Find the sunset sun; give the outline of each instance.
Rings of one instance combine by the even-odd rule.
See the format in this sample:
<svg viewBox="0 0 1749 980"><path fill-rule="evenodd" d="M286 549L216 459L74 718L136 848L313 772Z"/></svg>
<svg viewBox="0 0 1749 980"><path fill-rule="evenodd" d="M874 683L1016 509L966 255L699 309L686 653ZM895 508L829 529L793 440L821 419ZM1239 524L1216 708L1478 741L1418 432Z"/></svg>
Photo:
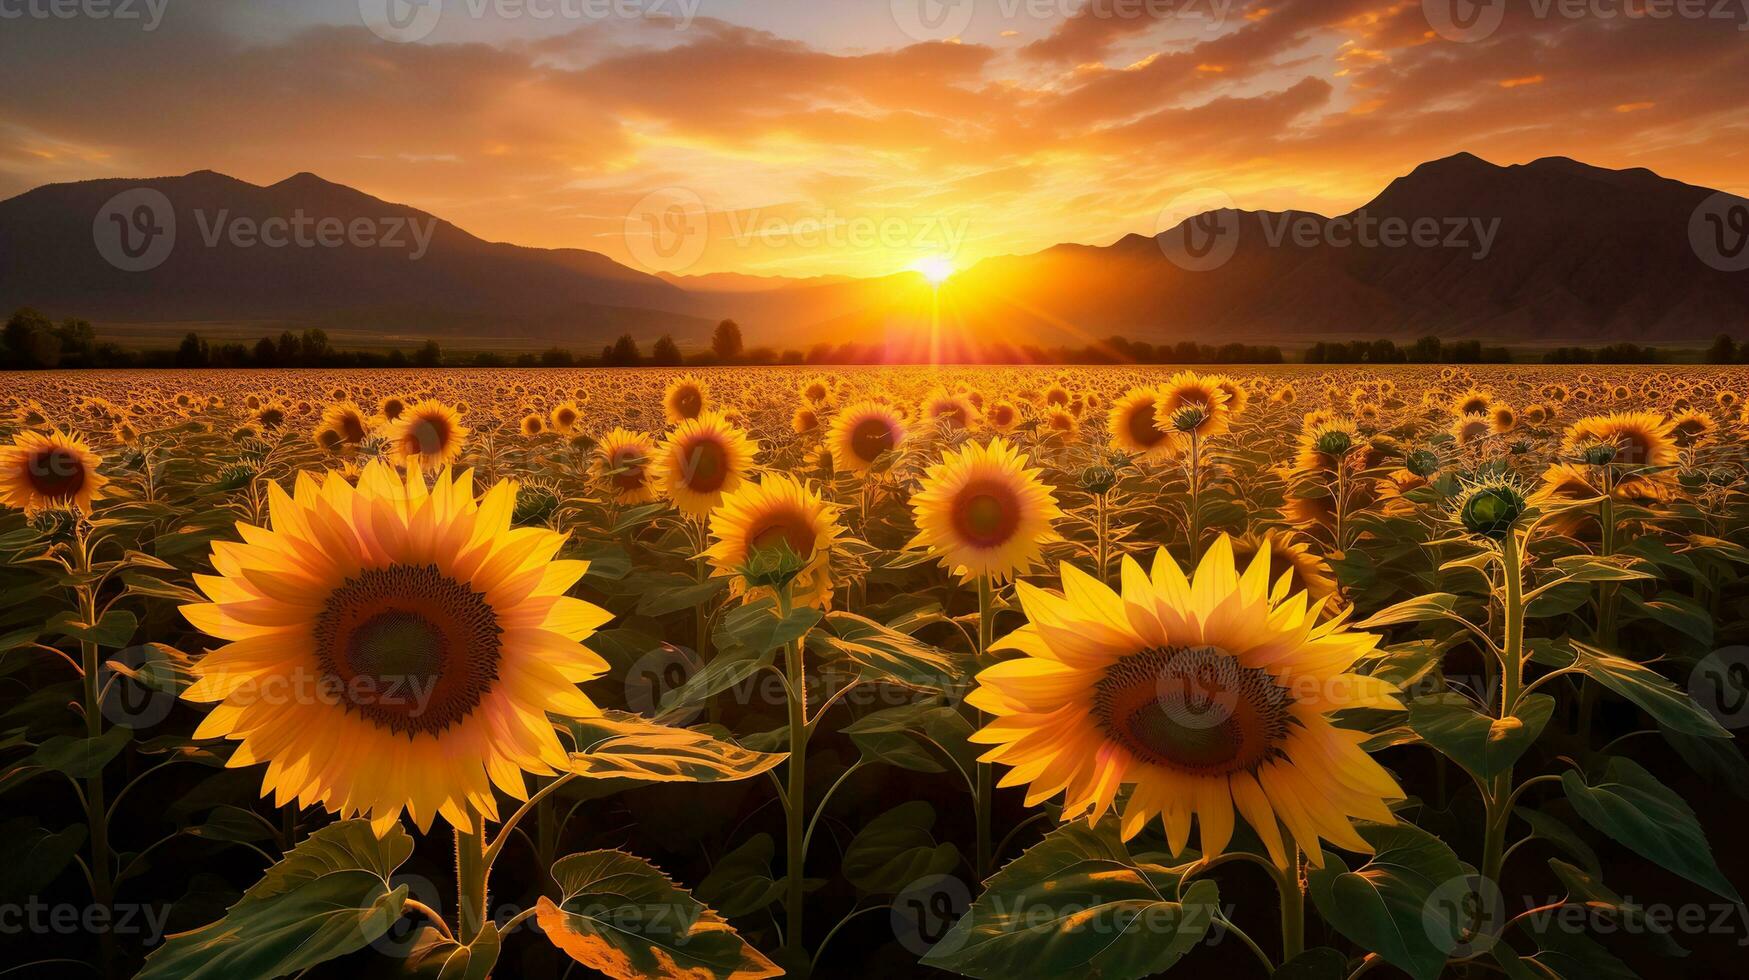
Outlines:
<svg viewBox="0 0 1749 980"><path fill-rule="evenodd" d="M956 271L952 260L944 256L931 256L919 260L911 265L910 270L921 274L932 284L938 286L948 279Z"/></svg>

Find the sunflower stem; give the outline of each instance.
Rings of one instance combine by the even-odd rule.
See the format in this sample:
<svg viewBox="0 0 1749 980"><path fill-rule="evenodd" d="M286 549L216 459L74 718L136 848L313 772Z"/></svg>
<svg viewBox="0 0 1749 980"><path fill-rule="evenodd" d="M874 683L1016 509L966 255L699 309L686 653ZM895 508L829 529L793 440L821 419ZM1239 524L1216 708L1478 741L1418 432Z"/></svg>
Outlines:
<svg viewBox="0 0 1749 980"><path fill-rule="evenodd" d="M103 769L99 768L85 780L85 803L91 851L90 874L94 903L107 912L113 903L114 881L108 826L108 811ZM80 642L82 672L82 707L85 717L87 738L95 740L103 734L101 702L102 660L98 643L83 637ZM95 590L88 580L92 570L91 547L83 516L75 514L75 560L80 582L76 589L80 621L94 628L98 620ZM112 975L116 949L113 930L101 930L99 953L104 975Z"/></svg>
<svg viewBox="0 0 1749 980"><path fill-rule="evenodd" d="M976 818L976 873L981 880L991 872L993 835L993 814L995 779L993 763L978 762L977 766L975 814ZM993 591L990 576L986 573L978 578L978 644L976 666L980 670L986 667L993 634ZM988 721L981 709L977 714L980 728Z"/></svg>
<svg viewBox="0 0 1749 980"><path fill-rule="evenodd" d="M1292 849L1288 867L1274 869L1280 896L1282 941L1283 945L1282 963L1285 963L1304 951L1305 915L1305 898L1301 882L1301 853L1297 846Z"/></svg>
<svg viewBox="0 0 1749 980"><path fill-rule="evenodd" d="M784 657L788 694L789 757L786 764L788 788L784 801L786 821L786 886L784 943L787 951L786 960L792 975L805 978L808 959L804 942L804 879L808 817L805 799L805 762L808 734L804 668L802 651L805 641L805 637L796 640ZM791 584L786 582L777 592L779 618L787 620L792 608Z"/></svg>
<svg viewBox="0 0 1749 980"><path fill-rule="evenodd" d="M1200 437L1197 431L1193 430L1190 434L1191 447L1190 482L1191 495L1190 506L1190 564L1193 570L1200 562L1201 554L1202 520L1200 504L1201 488Z"/></svg>
<svg viewBox="0 0 1749 980"><path fill-rule="evenodd" d="M1522 693L1524 624L1523 560L1518 530L1510 530L1501 543L1503 627L1500 718L1514 717ZM1504 862L1506 829L1510 818L1512 798L1512 770L1508 768L1495 776L1486 794L1484 841L1481 873L1487 881L1498 885Z"/></svg>
<svg viewBox="0 0 1749 980"><path fill-rule="evenodd" d="M455 830L458 906L456 935L464 946L471 944L484 928L487 916L487 867L483 817L470 808L468 816L480 830L468 833L459 828Z"/></svg>

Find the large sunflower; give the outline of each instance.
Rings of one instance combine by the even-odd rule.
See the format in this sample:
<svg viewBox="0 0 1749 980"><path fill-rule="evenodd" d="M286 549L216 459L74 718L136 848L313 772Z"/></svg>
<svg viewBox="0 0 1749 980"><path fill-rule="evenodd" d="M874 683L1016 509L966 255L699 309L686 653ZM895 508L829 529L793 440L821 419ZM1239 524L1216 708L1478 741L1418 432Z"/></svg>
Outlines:
<svg viewBox="0 0 1749 980"><path fill-rule="evenodd" d="M921 487L910 499L919 531L909 547L927 547L940 557L941 564L970 581L986 574L999 584L1039 562L1043 543L1054 536L1050 524L1061 515L1051 489L1039 480L1040 470L1027 468L1028 458L1000 436L985 445L969 444L957 451L945 453L941 462L929 467Z"/></svg>
<svg viewBox="0 0 1749 980"><path fill-rule="evenodd" d="M460 456L470 429L463 425L456 410L436 399L424 399L403 409L385 429L383 435L395 462L411 469L437 470L452 463Z"/></svg>
<svg viewBox="0 0 1749 980"><path fill-rule="evenodd" d="M1156 414L1161 395L1157 387L1134 387L1113 404L1107 419L1113 443L1119 448L1129 453L1155 456L1164 455L1172 448L1168 435L1158 427Z"/></svg>
<svg viewBox="0 0 1749 980"><path fill-rule="evenodd" d="M1187 440L1192 434L1204 439L1224 433L1230 426L1229 397L1219 378L1186 371L1175 374L1160 390L1159 401L1155 410L1157 428L1170 437Z"/></svg>
<svg viewBox="0 0 1749 980"><path fill-rule="evenodd" d="M354 485L332 472L321 482L300 473L293 494L270 485L271 529L239 525L243 541L215 543L212 558L217 575L196 575L196 584L213 601L181 607L193 626L229 642L196 662L197 681L182 696L216 704L195 735L237 740L229 766L267 764L262 793L347 816L364 815L382 834L404 811L424 831L438 814L460 829L479 831L474 815L498 819L492 786L526 800L523 772L548 776L566 765L567 754L546 715L590 716L598 710L575 686L606 671L608 665L580 642L611 615L564 592L587 570L587 562L554 560L565 536L541 527L510 528L517 487L503 481L476 502L470 474L440 473L429 490L417 470L402 478L382 462L371 462Z"/></svg>
<svg viewBox="0 0 1749 980"><path fill-rule="evenodd" d="M669 423L675 425L697 418L710 409L711 402L709 387L702 379L689 374L677 378L667 385L663 399L664 412Z"/></svg>
<svg viewBox="0 0 1749 980"><path fill-rule="evenodd" d="M1321 837L1349 851L1371 851L1350 823L1353 817L1393 823L1387 802L1404 798L1392 777L1360 748L1367 734L1335 727L1329 714L1348 707L1400 708L1393 685L1347 671L1379 642L1377 635L1349 632L1341 618L1320 622L1321 603L1308 604L1304 593L1273 598L1269 552L1263 551L1241 572L1228 538L1221 537L1188 580L1164 550L1157 551L1150 576L1128 555L1123 559L1121 595L1071 565L1062 565L1062 595L1020 583L1017 589L1029 623L993 646L1025 655L982 670L967 702L995 717L971 739L994 746L981 759L1012 766L999 785L1028 785L1027 805L1064 793L1063 818L1099 820L1125 786L1132 790L1122 808L1121 835L1128 840L1160 815L1173 853L1183 851L1195 816L1204 857L1218 856L1230 842L1235 810L1252 826L1279 867L1291 867L1291 844L1321 867Z"/></svg>
<svg viewBox="0 0 1749 980"><path fill-rule="evenodd" d="M711 533L716 542L705 553L714 569L713 576L734 576L730 590L739 596L748 590L738 573L758 551L786 546L804 563L803 571L791 582L791 600L798 606L829 607L833 588L830 573L830 554L833 543L842 530L836 519L840 508L825 503L818 493L787 474L769 474L759 483L748 482L726 496L711 516Z"/></svg>
<svg viewBox="0 0 1749 980"><path fill-rule="evenodd" d="M1622 412L1583 418L1571 425L1563 438L1562 455L1569 457L1581 456L1587 446L1601 444L1614 446L1617 450L1613 461L1633 466L1669 466L1677 461L1677 447L1672 424L1661 415L1651 412Z"/></svg>
<svg viewBox="0 0 1749 980"><path fill-rule="evenodd" d="M844 408L833 420L827 442L836 465L840 468L860 472L866 471L885 453L899 448L905 440L906 428L903 419L891 406L873 401L859 401Z"/></svg>
<svg viewBox="0 0 1749 980"><path fill-rule="evenodd" d="M656 454L655 443L647 434L616 427L602 437L595 449L596 475L612 490L616 504L635 505L652 501L657 497L649 467Z"/></svg>
<svg viewBox="0 0 1749 980"><path fill-rule="evenodd" d="M355 446L363 442L370 434L372 424L361 407L349 400L343 400L325 407L317 431L317 441L322 443L321 432L332 432L339 445Z"/></svg>
<svg viewBox="0 0 1749 980"><path fill-rule="evenodd" d="M0 446L0 503L23 510L27 515L53 509L70 509L89 514L93 500L102 496L101 489L109 481L97 471L102 462L80 435L53 431L46 433L26 431L16 434L12 446Z"/></svg>
<svg viewBox="0 0 1749 980"><path fill-rule="evenodd" d="M703 518L718 505L725 493L733 492L745 478L752 465L756 447L739 428L729 424L720 413L708 410L698 417L682 422L672 430L657 451L655 468L657 481L662 493L674 501L680 511L689 516Z"/></svg>

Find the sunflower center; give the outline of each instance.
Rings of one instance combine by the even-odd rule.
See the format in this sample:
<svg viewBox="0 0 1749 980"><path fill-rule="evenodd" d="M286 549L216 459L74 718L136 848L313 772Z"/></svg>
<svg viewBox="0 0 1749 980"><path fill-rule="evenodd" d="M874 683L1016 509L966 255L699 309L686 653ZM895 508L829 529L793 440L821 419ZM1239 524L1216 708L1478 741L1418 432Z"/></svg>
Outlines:
<svg viewBox="0 0 1749 980"><path fill-rule="evenodd" d="M358 443L363 441L367 434L363 420L356 413L347 413L342 416L340 430L346 442L351 443Z"/></svg>
<svg viewBox="0 0 1749 980"><path fill-rule="evenodd" d="M448 443L451 430L447 420L438 415L428 415L415 419L407 429L407 439L419 455L433 455L441 453Z"/></svg>
<svg viewBox="0 0 1749 980"><path fill-rule="evenodd" d="M1165 438L1165 434L1157 428L1155 404L1151 402L1145 405L1137 407L1130 415L1127 421L1127 426L1130 436L1139 445L1149 448Z"/></svg>
<svg viewBox="0 0 1749 980"><path fill-rule="evenodd" d="M644 484L644 458L641 452L634 450L624 450L615 454L610 461L610 469L617 471L611 481L617 489L624 491L639 490Z"/></svg>
<svg viewBox="0 0 1749 980"><path fill-rule="evenodd" d="M712 493L721 489L727 478L727 457L723 446L718 442L707 440L694 443L686 453L685 480L687 488L698 493Z"/></svg>
<svg viewBox="0 0 1749 980"><path fill-rule="evenodd" d="M891 428L882 419L872 418L858 423L852 431L851 446L859 459L872 463L882 455L894 448L894 435Z"/></svg>
<svg viewBox="0 0 1749 980"><path fill-rule="evenodd" d="M342 706L374 724L399 734L439 734L469 716L498 679L502 630L486 597L443 573L434 565L396 565L363 571L333 591L313 627L317 660L325 678L337 688Z"/></svg>
<svg viewBox="0 0 1749 980"><path fill-rule="evenodd" d="M1143 761L1193 775L1220 775L1244 769L1253 770L1279 752L1292 722L1290 694L1265 669L1243 667L1235 657L1208 647L1146 649L1113 663L1094 688L1095 719L1108 736Z"/></svg>
<svg viewBox="0 0 1749 980"><path fill-rule="evenodd" d="M74 497L83 488L86 478L83 462L78 455L64 448L55 447L31 455L27 460L26 477L31 488L40 496L51 499L66 499Z"/></svg>
<svg viewBox="0 0 1749 980"><path fill-rule="evenodd" d="M993 480L982 480L969 483L959 492L951 511L957 534L975 547L990 548L1006 544L1018 530L1021 516L1019 502L1012 488Z"/></svg>

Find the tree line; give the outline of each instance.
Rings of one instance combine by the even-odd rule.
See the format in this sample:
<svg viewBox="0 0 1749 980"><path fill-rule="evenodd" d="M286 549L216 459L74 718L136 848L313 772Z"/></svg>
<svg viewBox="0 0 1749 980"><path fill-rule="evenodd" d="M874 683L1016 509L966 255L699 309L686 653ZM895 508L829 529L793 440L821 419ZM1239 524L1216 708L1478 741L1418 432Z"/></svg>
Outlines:
<svg viewBox="0 0 1749 980"><path fill-rule="evenodd" d="M707 348L686 354L669 335L658 338L647 353L632 334L624 334L596 354L579 354L557 345L541 352L446 351L433 339L412 350L343 350L335 347L319 327L262 338L252 345L238 342L213 343L189 331L175 348L137 351L97 340L93 324L73 317L57 322L33 308L22 308L8 319L0 349L0 369L86 368L479 367L665 367L731 365L845 365L903 363L913 359L878 342L819 343L806 350L746 346L741 327L731 319L719 322ZM1115 336L1080 347L997 343L978 346L968 359L999 365L1056 364L1277 364L1289 361L1280 347L1232 343L1216 346L1187 341L1157 344ZM1471 340L1450 343L1429 335L1405 346L1388 339L1317 342L1302 357L1307 364L1488 364L1512 362L1511 350ZM1659 349L1624 343L1595 348L1563 347L1545 352L1540 360L1549 364L1608 364L1659 363ZM1707 364L1749 364L1749 347L1721 334L1706 353Z"/></svg>

